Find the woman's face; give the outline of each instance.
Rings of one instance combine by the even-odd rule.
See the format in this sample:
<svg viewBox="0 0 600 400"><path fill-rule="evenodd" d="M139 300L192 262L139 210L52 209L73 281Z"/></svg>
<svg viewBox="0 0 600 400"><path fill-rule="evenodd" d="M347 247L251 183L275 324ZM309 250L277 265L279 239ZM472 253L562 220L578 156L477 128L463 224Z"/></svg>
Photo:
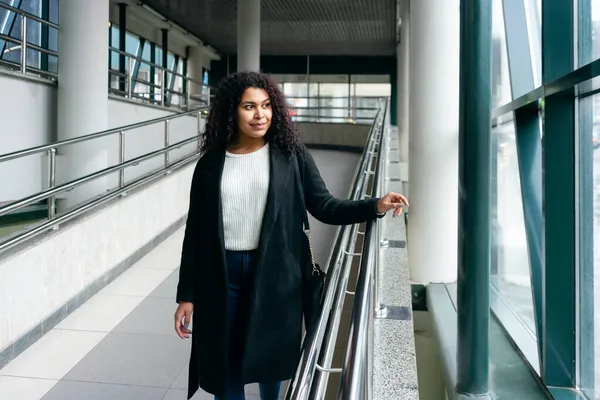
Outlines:
<svg viewBox="0 0 600 400"><path fill-rule="evenodd" d="M237 119L239 134L244 135L250 138L263 138L270 127L272 118L272 109L268 93L265 90L257 88L247 88L243 94L237 112Z"/></svg>

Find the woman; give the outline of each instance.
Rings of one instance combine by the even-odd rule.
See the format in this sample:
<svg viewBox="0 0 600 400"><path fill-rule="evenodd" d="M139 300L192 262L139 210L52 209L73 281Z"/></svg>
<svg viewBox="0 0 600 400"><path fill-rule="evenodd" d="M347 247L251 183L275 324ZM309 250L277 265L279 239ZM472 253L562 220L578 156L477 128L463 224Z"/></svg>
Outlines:
<svg viewBox="0 0 600 400"><path fill-rule="evenodd" d="M261 400L277 400L281 382L294 376L300 356L302 328L301 270L300 258L303 232L301 202L305 202L307 210L321 222L338 225L360 223L394 209L395 215L399 215L406 200L402 195L391 193L382 198L357 201L339 200L330 195L310 154L300 142L297 131L290 118L284 96L271 78L261 73L243 72L228 76L217 89L207 120L201 158L198 162L192 180L189 211L182 252L175 318L175 330L181 338L192 337L192 352L190 361L188 399L200 387L224 400L244 400L244 383L260 382ZM295 183L295 170L303 171L304 198L300 198ZM193 312L193 334L187 329Z"/></svg>

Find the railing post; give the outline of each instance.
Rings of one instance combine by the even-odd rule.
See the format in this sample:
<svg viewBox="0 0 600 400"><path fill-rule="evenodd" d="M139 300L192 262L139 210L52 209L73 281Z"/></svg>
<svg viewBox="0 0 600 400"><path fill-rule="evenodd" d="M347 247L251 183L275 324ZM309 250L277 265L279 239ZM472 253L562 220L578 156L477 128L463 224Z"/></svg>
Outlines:
<svg viewBox="0 0 600 400"><path fill-rule="evenodd" d="M127 96L130 100L132 97L134 84L133 79L133 70L134 62L133 58L129 56L128 61L129 66L128 67L127 82L128 86L127 91Z"/></svg>
<svg viewBox="0 0 600 400"><path fill-rule="evenodd" d="M119 151L120 149L119 163L122 164L125 162L125 131L121 131L119 135ZM119 187L121 188L126 185L125 184L125 172L123 167L119 171Z"/></svg>
<svg viewBox="0 0 600 400"><path fill-rule="evenodd" d="M211 100L211 89L209 85L207 88L207 105L210 106Z"/></svg>
<svg viewBox="0 0 600 400"><path fill-rule="evenodd" d="M21 72L26 74L27 68L27 17L24 15L22 15L21 38Z"/></svg>
<svg viewBox="0 0 600 400"><path fill-rule="evenodd" d="M375 242L378 244L374 256L375 260L373 276L374 284L373 302L374 314L376 318L384 318L387 313L387 309L380 303L380 278L379 274L381 243L380 232L380 225L378 221L374 226L375 232ZM384 121L378 125L378 136L376 136L378 142L377 151L377 171L375 176L373 197L379 196L385 177L385 172L386 168L384 163L385 159L384 142L385 144L384 128Z"/></svg>
<svg viewBox="0 0 600 400"><path fill-rule="evenodd" d="M52 148L48 150L49 169L48 170L48 189L54 188L56 183L56 148ZM56 206L56 199L54 195L47 198L48 212L48 220L52 220L55 216Z"/></svg>
<svg viewBox="0 0 600 400"><path fill-rule="evenodd" d="M190 105L191 99L191 93L190 95L191 87L191 81L186 78L186 84L185 82L186 92L186 108L188 112L191 108L191 103Z"/></svg>
<svg viewBox="0 0 600 400"><path fill-rule="evenodd" d="M198 144L198 149L200 148L201 144L201 129L202 131L201 124L201 111L198 111L197 116L197 126Z"/></svg>
<svg viewBox="0 0 600 400"><path fill-rule="evenodd" d="M165 120L164 133L164 141L165 147L166 149L169 145L169 119ZM164 165L166 169L169 165L169 152L165 150L164 157Z"/></svg>
<svg viewBox="0 0 600 400"><path fill-rule="evenodd" d="M164 69L161 69L161 103L160 101L161 106L164 106L165 104L165 87L166 89L165 80L166 75Z"/></svg>

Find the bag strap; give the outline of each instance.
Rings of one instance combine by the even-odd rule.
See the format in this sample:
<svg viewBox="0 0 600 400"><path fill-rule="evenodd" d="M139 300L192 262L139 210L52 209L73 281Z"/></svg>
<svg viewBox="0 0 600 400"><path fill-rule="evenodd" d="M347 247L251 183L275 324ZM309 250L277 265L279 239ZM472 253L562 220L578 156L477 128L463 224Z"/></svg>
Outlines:
<svg viewBox="0 0 600 400"><path fill-rule="evenodd" d="M299 160L297 155L293 158L295 158L294 167L296 188L301 201L300 200L302 211L302 215L305 234L306 232L310 233L310 227L308 217L307 208L306 210L304 191L303 192L304 181L299 171Z"/></svg>
<svg viewBox="0 0 600 400"><path fill-rule="evenodd" d="M303 188L303 180L299 172L299 162L297 154L295 157L294 164L295 179L297 191L300 198L300 203L302 210L303 225L305 235L307 236L309 249L311 258L312 270L312 275L319 275L320 272L316 265L310 237L311 232L308 217L307 208L306 210L305 200Z"/></svg>

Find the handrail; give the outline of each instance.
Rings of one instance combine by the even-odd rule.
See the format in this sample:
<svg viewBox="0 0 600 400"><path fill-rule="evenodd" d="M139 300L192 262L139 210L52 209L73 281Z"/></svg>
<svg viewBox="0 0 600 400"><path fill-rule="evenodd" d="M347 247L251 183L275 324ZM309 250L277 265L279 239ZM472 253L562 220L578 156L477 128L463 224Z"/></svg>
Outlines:
<svg viewBox="0 0 600 400"><path fill-rule="evenodd" d="M48 151L48 188L42 191L12 202L0 206L0 216L11 213L38 202L47 199L48 203L48 214L46 222L30 230L0 240L0 253L50 229L56 228L58 225L115 197L115 193L124 193L142 184L165 174L193 160L199 154L197 145L193 152L174 162L169 159L169 153L183 146L200 142L202 113L207 107L119 127L63 141L6 154L0 156L0 163L9 161ZM56 156L57 150L64 146L90 141L108 136L119 133L119 163L65 183L56 186ZM69 191L97 179L115 173L119 173L119 181L117 189L111 189L109 194L88 202L76 209L61 215L56 216L56 195ZM164 123L164 147L144 154L129 160L125 160L125 137L127 132L133 129ZM195 134L188 138L173 144L170 143L170 121L195 113L198 122ZM137 179L130 183L125 184L125 169L164 154L164 166L159 170L148 176Z"/></svg>
<svg viewBox="0 0 600 400"><path fill-rule="evenodd" d="M32 155L53 149L57 149L61 147L100 138L114 134L155 124L166 121L171 121L178 118L194 114L198 114L199 119L202 111L210 109L207 107L202 107L194 110L177 113L169 116L161 117L115 128L110 129L103 131L86 135L53 143L47 145L43 145L2 155L0 155L0 163Z"/></svg>
<svg viewBox="0 0 600 400"><path fill-rule="evenodd" d="M354 371L355 366L351 364L346 365L344 369L332 368L331 363L344 301L346 294L353 294L347 290L349 275L354 256L361 254L354 253L358 234L358 225L340 227L335 238L333 250L328 263L328 276L326 284L322 310L311 336L305 337L300 363L295 376L291 381L286 392L286 400L310 400L323 398L328 374L343 372ZM350 199L356 200L373 196L376 192L367 193L371 176L375 174L370 169L374 161L378 161L378 151L381 147L382 130L386 113L378 111L373 123L360 161L354 178L350 195ZM373 236L373 226L377 226L377 221L372 221L367 224L366 238ZM372 259L373 252L365 247L362 254L363 259ZM356 294L362 305L364 288L359 289L357 285ZM345 400L352 397L346 397L347 388L340 387L340 394ZM365 266L361 265L361 273L371 274ZM362 355L349 348L350 353L359 357ZM377 190L378 186L373 184L373 189ZM360 336L353 340L363 340ZM388 109L386 100L384 110ZM360 328L364 329L362 319ZM354 374L359 372L350 372Z"/></svg>
<svg viewBox="0 0 600 400"><path fill-rule="evenodd" d="M363 250L352 313L345 357L338 400L372 399L372 376L369 372L373 362L372 345L369 341L372 337L373 321L375 312L380 310L377 298L378 282L377 266L378 259L379 229L377 221L372 220L367 222ZM373 185L373 193L375 197L381 195L382 186L381 161L383 157L383 127L381 127L378 139L379 159L375 167ZM387 109L386 106L382 120L385 124Z"/></svg>
<svg viewBox="0 0 600 400"><path fill-rule="evenodd" d="M86 203L81 206L31 229L23 233L9 237L8 239L0 242L0 253L8 249L12 248L49 230L59 225L69 221L108 202L122 195L157 179L173 171L177 170L198 159L200 155L197 152L172 164L168 168L164 168L121 187L110 193Z"/></svg>
<svg viewBox="0 0 600 400"><path fill-rule="evenodd" d="M62 192L68 191L91 181L118 171L127 167L136 165L142 162L176 149L188 144L198 141L197 137L192 137L161 149L157 150L132 159L128 161L98 171L77 179L66 183L29 196L17 201L9 203L0 207L0 216L10 213Z"/></svg>

